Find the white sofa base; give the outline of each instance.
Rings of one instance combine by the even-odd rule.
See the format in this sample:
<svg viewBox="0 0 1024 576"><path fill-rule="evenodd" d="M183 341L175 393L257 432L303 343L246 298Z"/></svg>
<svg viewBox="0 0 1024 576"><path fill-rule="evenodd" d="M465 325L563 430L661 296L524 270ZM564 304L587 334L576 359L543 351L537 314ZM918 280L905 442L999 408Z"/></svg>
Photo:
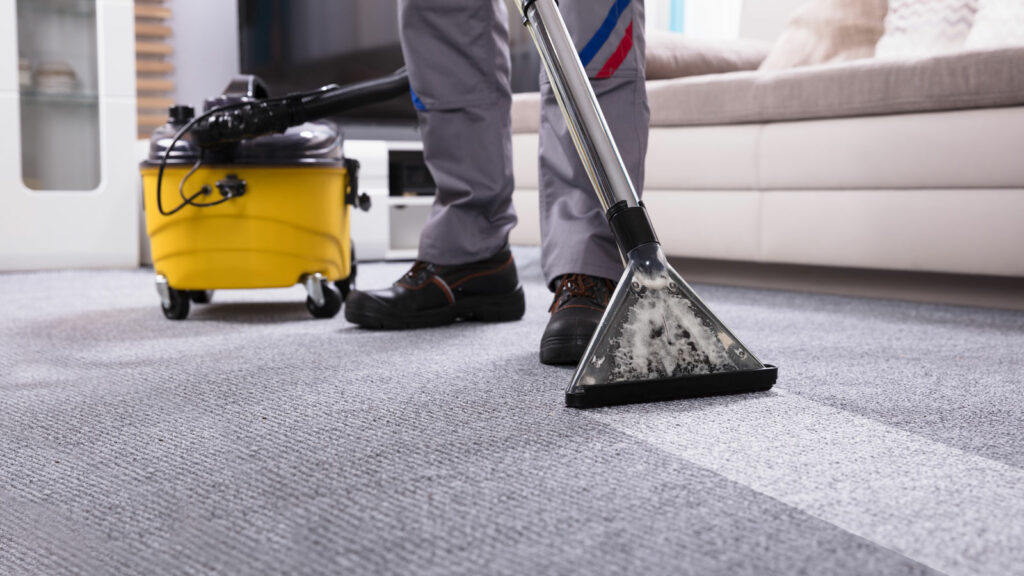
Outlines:
<svg viewBox="0 0 1024 576"><path fill-rule="evenodd" d="M652 127L644 200L668 255L676 257L924 272L1024 277L1024 107L712 127ZM514 243L539 244L537 196L537 135L528 133L514 135L515 203L521 219L511 238Z"/></svg>

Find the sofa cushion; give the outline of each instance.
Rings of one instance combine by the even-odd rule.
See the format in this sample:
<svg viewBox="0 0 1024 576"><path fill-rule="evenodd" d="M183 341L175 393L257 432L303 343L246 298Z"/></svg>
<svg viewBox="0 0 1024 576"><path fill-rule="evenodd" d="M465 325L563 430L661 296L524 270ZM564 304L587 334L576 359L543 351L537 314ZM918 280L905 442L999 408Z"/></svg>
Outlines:
<svg viewBox="0 0 1024 576"><path fill-rule="evenodd" d="M667 79L709 74L714 74L757 69L767 56L771 48L770 44L753 40L739 40L721 41L691 38L677 33L651 30L647 34L646 59L646 76L648 80Z"/></svg>
<svg viewBox="0 0 1024 576"><path fill-rule="evenodd" d="M935 54L958 50L962 48L970 30L979 0L890 0L890 10L885 22L885 31L876 48L876 56L881 57L899 57Z"/></svg>
<svg viewBox="0 0 1024 576"><path fill-rule="evenodd" d="M864 60L834 65L817 66L774 72L744 72L648 82L652 126L683 126L773 122L823 118L908 113L1019 105L1024 104L1024 48L1015 47L989 51L963 52L939 56L893 60Z"/></svg>
<svg viewBox="0 0 1024 576"><path fill-rule="evenodd" d="M646 49L646 77L650 80L679 78L692 76L716 74L757 69L771 50L771 44L755 40L712 40L691 38L677 33L661 31L651 31L647 34ZM538 132L540 101L537 93L514 94L512 113L512 133Z"/></svg>
<svg viewBox="0 0 1024 576"><path fill-rule="evenodd" d="M1019 0L980 0L979 8L970 32L965 42L965 49L982 49L1016 45L1024 45L1024 3Z"/></svg>
<svg viewBox="0 0 1024 576"><path fill-rule="evenodd" d="M770 53L761 66L760 70L778 70L802 66L854 60L873 57L876 45L884 30L884 22L888 8L888 0L813 0L796 11Z"/></svg>
<svg viewBox="0 0 1024 576"><path fill-rule="evenodd" d="M652 126L690 126L771 122L1023 105L1024 101L1024 46L996 50L964 52L937 56L894 60L865 60L834 65L817 66L774 72L750 71L647 82ZM514 95L512 111L513 133L538 132L540 99L537 93Z"/></svg>

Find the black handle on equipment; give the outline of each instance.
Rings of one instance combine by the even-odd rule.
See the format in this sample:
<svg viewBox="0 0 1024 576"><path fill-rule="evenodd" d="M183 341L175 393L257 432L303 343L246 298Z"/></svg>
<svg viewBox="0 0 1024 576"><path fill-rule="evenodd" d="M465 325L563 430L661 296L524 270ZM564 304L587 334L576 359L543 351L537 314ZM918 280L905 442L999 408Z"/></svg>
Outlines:
<svg viewBox="0 0 1024 576"><path fill-rule="evenodd" d="M360 193L359 188L359 179L358 175L360 167L360 163L356 160L352 158L346 158L344 161L348 177L348 189L346 195L346 202L354 207L364 211L369 211L371 207L371 199L369 195L365 193Z"/></svg>

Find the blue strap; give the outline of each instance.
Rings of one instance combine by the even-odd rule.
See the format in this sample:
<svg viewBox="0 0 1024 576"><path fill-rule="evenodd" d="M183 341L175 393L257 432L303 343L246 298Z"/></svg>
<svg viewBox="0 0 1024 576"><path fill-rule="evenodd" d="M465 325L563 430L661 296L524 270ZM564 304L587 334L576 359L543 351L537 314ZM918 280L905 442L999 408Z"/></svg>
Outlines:
<svg viewBox="0 0 1024 576"><path fill-rule="evenodd" d="M421 111L427 111L426 107L422 101L410 85L410 92L413 104L416 110Z"/></svg>
<svg viewBox="0 0 1024 576"><path fill-rule="evenodd" d="M621 15L629 4L631 0L615 0L608 14L595 34L579 53L582 63L584 67L588 66L608 39L615 28Z"/></svg>

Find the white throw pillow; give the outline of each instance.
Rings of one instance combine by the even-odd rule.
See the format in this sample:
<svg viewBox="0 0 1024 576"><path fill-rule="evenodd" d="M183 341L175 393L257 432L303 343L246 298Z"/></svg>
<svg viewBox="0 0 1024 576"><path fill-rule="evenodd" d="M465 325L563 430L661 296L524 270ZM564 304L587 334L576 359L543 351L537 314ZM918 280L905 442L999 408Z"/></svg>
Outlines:
<svg viewBox="0 0 1024 576"><path fill-rule="evenodd" d="M974 20L973 26L964 44L967 49L984 49L1015 45L1024 45L1024 0L980 0L979 8Z"/></svg>
<svg viewBox="0 0 1024 576"><path fill-rule="evenodd" d="M876 56L881 58L929 55L962 50L973 23L974 17L978 7L978 0L891 0L889 13L885 23L885 32L876 47Z"/></svg>

